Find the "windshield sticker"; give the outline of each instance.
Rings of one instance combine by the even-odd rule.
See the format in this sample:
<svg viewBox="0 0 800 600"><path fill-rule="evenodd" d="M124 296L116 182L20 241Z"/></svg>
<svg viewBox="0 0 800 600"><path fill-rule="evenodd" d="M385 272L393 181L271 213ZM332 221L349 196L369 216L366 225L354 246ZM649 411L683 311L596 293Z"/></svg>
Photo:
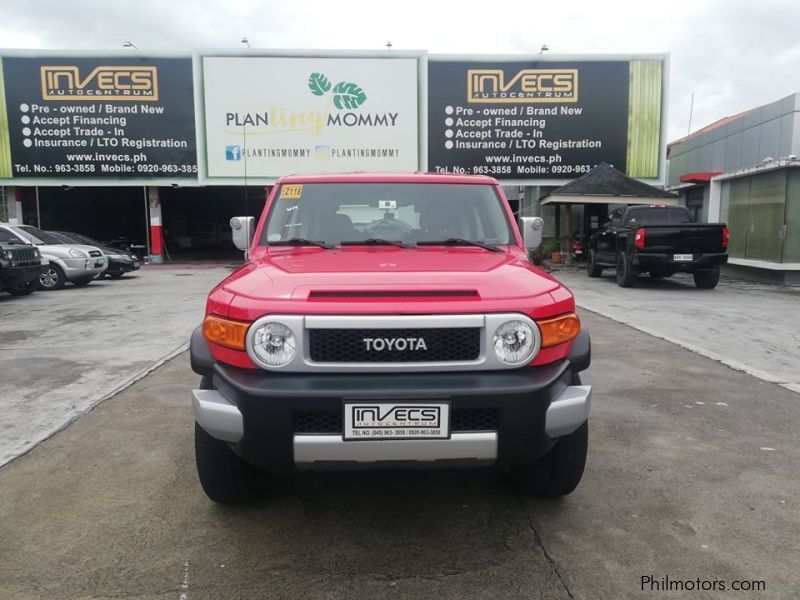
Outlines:
<svg viewBox="0 0 800 600"><path fill-rule="evenodd" d="M293 184L291 185L283 185L281 189L280 195L280 199L298 200L302 198L303 184Z"/></svg>

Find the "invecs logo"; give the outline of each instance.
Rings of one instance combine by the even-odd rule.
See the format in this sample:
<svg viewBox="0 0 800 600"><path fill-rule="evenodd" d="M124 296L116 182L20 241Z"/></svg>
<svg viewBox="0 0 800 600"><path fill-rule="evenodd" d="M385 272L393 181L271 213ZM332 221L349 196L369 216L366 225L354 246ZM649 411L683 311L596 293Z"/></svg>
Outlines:
<svg viewBox="0 0 800 600"><path fill-rule="evenodd" d="M157 68L153 66L98 66L82 79L78 66L40 66L43 100L81 100L158 101L158 85Z"/></svg>
<svg viewBox="0 0 800 600"><path fill-rule="evenodd" d="M522 69L507 82L505 72L501 69L470 69L467 74L468 80L467 102L472 103L545 103L568 102L573 103L578 101L578 69Z"/></svg>

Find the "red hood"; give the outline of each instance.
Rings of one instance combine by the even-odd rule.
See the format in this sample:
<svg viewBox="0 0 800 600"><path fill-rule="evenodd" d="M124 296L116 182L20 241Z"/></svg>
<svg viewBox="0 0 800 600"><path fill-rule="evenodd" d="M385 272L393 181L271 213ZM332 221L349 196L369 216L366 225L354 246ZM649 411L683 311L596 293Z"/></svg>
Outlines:
<svg viewBox="0 0 800 600"><path fill-rule="evenodd" d="M484 249L463 247L446 248L436 247L411 249L351 247L333 250L289 247L258 252L251 261L222 282L221 287L235 296L230 302L230 317L249 320L268 312L361 313L422 313L523 311L527 313L557 314L573 309L572 296L560 283L530 264L516 252L488 252ZM313 292L350 292L349 298L315 298ZM394 292L402 292L398 296L358 298L358 292ZM414 291L426 292L428 297L407 297ZM430 296L436 292L449 292L450 295ZM463 296L453 296L452 292L466 292Z"/></svg>

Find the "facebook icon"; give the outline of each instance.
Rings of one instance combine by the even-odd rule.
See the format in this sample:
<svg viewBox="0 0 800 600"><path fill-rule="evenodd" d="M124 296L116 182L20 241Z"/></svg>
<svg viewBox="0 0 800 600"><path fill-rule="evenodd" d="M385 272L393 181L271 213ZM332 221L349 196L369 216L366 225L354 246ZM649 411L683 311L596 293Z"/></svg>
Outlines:
<svg viewBox="0 0 800 600"><path fill-rule="evenodd" d="M241 151L239 145L231 145L225 147L225 156L226 160L231 161L239 161L241 158Z"/></svg>

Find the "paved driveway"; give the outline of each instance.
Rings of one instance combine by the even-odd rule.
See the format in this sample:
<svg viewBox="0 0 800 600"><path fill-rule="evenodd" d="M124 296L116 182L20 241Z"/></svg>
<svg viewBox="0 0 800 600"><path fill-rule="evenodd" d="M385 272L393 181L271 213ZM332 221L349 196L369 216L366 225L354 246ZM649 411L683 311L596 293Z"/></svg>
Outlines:
<svg viewBox="0 0 800 600"><path fill-rule="evenodd" d="M800 595L800 527L797 426L800 408L795 394L605 318L587 312L581 316L594 337L594 362L585 379L594 386L588 469L576 493L558 502L521 496L500 473L489 470L309 474L275 481L266 499L249 506L222 509L204 497L195 475L189 391L197 380L184 353L0 471L0 596L3 600L133 598L140 600L313 599L490 598L500 600L590 600L648 598L796 600ZM642 591L642 577L675 581L726 584L726 591L656 592L648 583ZM764 581L765 592L731 592L733 581Z"/></svg>
<svg viewBox="0 0 800 600"><path fill-rule="evenodd" d="M589 279L584 271L554 272L574 293L579 306L674 343L770 382L778 383L800 394L800 286L788 287L752 283L724 278L715 290L698 290L690 276L678 275L662 280L652 280L642 275L636 288L619 288L611 270L601 279Z"/></svg>
<svg viewBox="0 0 800 600"><path fill-rule="evenodd" d="M0 293L0 466L83 414L98 402L128 385L135 379L187 346L190 332L202 319L207 292L228 272L223 268L181 268L160 267L145 269L116 281L96 281L83 289L68 285L60 291L40 292L21 298Z"/></svg>

